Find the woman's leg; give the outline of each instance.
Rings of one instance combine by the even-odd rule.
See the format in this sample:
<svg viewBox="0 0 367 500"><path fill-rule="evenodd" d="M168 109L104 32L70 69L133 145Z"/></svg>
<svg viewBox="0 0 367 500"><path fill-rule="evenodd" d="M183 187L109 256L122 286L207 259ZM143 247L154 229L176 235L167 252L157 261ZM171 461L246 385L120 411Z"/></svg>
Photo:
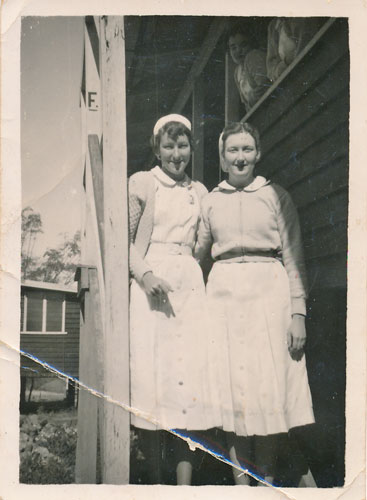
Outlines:
<svg viewBox="0 0 367 500"><path fill-rule="evenodd" d="M191 485L192 475L192 463L186 460L183 460L178 463L176 470L177 481L177 485Z"/></svg>
<svg viewBox="0 0 367 500"><path fill-rule="evenodd" d="M277 460L278 456L285 447L287 435L283 433L279 434L275 434L264 436L254 436L254 451L255 461L257 468L257 474L267 482L272 484L274 480ZM258 486L266 486L262 483L258 482Z"/></svg>
<svg viewBox="0 0 367 500"><path fill-rule="evenodd" d="M191 485L193 465L195 457L195 452L192 452L185 440L178 436L169 433L165 433L167 450L170 456L171 463L175 468L177 485ZM184 435L190 431L182 431Z"/></svg>
<svg viewBox="0 0 367 500"><path fill-rule="evenodd" d="M228 433L227 437L227 441L229 446L229 454L231 462L238 467L232 467L232 469L235 485L250 485L250 476L249 476L238 468L245 469L249 469L251 472L251 467L248 466L251 462L252 446L252 441L250 437L239 437L232 433Z"/></svg>
<svg viewBox="0 0 367 500"><path fill-rule="evenodd" d="M249 485L250 483L250 477L245 473L241 471L236 467L232 467L232 470L235 484L238 485ZM241 467L240 463L237 458L236 450L234 446L232 446L229 451L231 462L239 467Z"/></svg>

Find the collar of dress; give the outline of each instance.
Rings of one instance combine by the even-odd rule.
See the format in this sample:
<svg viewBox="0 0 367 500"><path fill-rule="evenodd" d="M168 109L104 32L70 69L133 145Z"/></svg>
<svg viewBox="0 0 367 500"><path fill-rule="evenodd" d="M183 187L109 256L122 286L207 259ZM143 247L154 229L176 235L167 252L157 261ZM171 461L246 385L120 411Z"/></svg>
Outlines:
<svg viewBox="0 0 367 500"><path fill-rule="evenodd" d="M186 173L184 179L180 181L176 181L170 177L163 171L161 167L157 166L155 166L151 171L156 178L163 184L168 186L173 187L177 185L185 187L191 188L191 180Z"/></svg>
<svg viewBox="0 0 367 500"><path fill-rule="evenodd" d="M266 179L262 176L256 176L254 180L248 185L245 187L241 189L235 187L231 185L225 180L220 183L214 190L215 191L222 191L220 190L229 191L238 191L253 192L270 183L270 181Z"/></svg>

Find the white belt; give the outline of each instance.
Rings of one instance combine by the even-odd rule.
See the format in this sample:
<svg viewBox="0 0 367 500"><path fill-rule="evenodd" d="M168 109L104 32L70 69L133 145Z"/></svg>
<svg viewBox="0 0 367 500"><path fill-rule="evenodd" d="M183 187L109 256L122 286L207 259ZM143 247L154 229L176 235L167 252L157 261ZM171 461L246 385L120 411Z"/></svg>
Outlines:
<svg viewBox="0 0 367 500"><path fill-rule="evenodd" d="M172 243L156 242L152 242L149 247L148 252L149 255L188 255L192 256L192 249L189 245L182 243Z"/></svg>

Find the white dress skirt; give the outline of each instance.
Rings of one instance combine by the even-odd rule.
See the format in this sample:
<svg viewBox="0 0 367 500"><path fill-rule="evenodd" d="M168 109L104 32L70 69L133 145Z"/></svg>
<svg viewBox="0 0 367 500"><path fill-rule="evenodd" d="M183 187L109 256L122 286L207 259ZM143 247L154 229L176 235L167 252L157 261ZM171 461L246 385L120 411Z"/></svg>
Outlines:
<svg viewBox="0 0 367 500"><path fill-rule="evenodd" d="M152 241L145 259L156 276L167 281L174 291L168 293L169 303L165 304L149 299L139 284L133 279L130 291L130 357L131 379L131 406L138 412L132 417L131 424L146 429L175 429L202 430L221 425L218 398L212 394L208 360L208 346L210 339L204 282L201 269L192 254L200 211L200 201L195 190L187 183L177 184L157 167L154 171L156 192Z"/></svg>
<svg viewBox="0 0 367 500"><path fill-rule="evenodd" d="M287 432L290 428L313 423L314 419L305 361L305 356L299 361L293 360L289 353L287 343L287 332L291 322L290 295L288 277L283 265L277 261L262 262L228 263L224 261L215 263L208 279L207 292L213 334L215 338L214 348L209 355L218 361L215 384L218 388L221 402L223 427L225 431L233 432L240 436L265 435Z"/></svg>

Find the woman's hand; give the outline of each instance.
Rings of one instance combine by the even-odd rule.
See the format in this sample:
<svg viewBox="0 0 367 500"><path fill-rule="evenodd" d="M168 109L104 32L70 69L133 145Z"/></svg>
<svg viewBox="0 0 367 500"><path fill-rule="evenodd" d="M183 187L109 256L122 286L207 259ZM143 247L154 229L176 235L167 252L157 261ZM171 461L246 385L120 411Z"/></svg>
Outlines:
<svg viewBox="0 0 367 500"><path fill-rule="evenodd" d="M149 302L153 310L158 310L164 313L168 317L175 316L172 306L168 297L168 293L173 291L172 287L163 279L156 277L151 271L144 274L142 280L142 285L144 290L148 297Z"/></svg>
<svg viewBox="0 0 367 500"><path fill-rule="evenodd" d="M170 285L164 280L155 276L150 270L149 272L145 273L142 279L142 285L145 292L149 297L162 298L167 297L168 293L173 291Z"/></svg>
<svg viewBox="0 0 367 500"><path fill-rule="evenodd" d="M293 314L291 324L288 333L287 337L288 349L293 360L299 361L303 355L303 351L306 340L305 317L300 314Z"/></svg>

